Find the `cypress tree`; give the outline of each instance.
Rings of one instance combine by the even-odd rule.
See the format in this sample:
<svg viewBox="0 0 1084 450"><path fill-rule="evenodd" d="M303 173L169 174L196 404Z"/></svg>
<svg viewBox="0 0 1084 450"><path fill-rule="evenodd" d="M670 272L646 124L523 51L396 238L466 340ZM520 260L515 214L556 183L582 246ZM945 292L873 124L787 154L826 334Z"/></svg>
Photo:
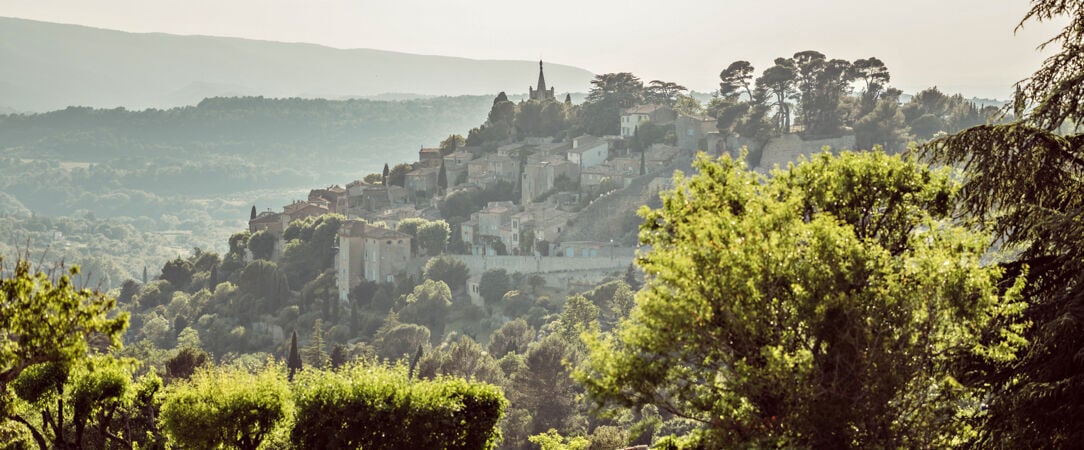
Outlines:
<svg viewBox="0 0 1084 450"><path fill-rule="evenodd" d="M257 212L254 204L251 209L250 216L250 221L255 219L257 216Z"/></svg>
<svg viewBox="0 0 1084 450"><path fill-rule="evenodd" d="M384 164L382 175L382 184L383 186L387 186L387 182L390 172L390 171L389 167L387 163Z"/></svg>
<svg viewBox="0 0 1084 450"><path fill-rule="evenodd" d="M208 285L209 289L213 290L218 284L218 273L217 269L218 265L212 266L209 276Z"/></svg>
<svg viewBox="0 0 1084 450"><path fill-rule="evenodd" d="M302 369L302 361L298 349L296 329L292 333L289 354L287 358L288 376L289 381L293 381L292 380L296 371Z"/></svg>
<svg viewBox="0 0 1084 450"><path fill-rule="evenodd" d="M447 189L448 185L448 181L447 177L446 168L444 161L442 160L437 182L439 188L443 190Z"/></svg>

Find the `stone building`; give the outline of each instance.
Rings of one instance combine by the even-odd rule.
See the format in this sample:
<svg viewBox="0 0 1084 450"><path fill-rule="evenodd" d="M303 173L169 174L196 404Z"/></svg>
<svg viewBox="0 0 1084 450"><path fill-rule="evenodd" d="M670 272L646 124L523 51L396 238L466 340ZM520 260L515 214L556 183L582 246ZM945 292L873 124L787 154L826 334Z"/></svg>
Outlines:
<svg viewBox="0 0 1084 450"><path fill-rule="evenodd" d="M673 123L676 118L676 112L671 108L664 105L653 105L640 105L629 108L622 111L620 121L620 129L621 137L626 138L630 138L634 136L638 127L643 123L649 121L659 125L663 125Z"/></svg>
<svg viewBox="0 0 1084 450"><path fill-rule="evenodd" d="M392 230L369 225L363 221L349 220L342 224L339 231L339 247L336 259L337 284L340 302L347 302L350 290L365 280L377 282L395 282L395 276L408 270L411 257L411 236Z"/></svg>

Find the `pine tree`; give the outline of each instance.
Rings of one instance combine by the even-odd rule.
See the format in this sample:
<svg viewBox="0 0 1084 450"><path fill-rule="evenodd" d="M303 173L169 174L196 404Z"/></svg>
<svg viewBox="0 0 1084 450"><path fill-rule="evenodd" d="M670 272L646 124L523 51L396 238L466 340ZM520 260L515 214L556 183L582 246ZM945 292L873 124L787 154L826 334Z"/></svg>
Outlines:
<svg viewBox="0 0 1084 450"><path fill-rule="evenodd" d="M288 376L289 380L292 381L294 374L302 368L302 361L298 349L296 329L292 334L289 354L287 358L287 366L289 371Z"/></svg>
<svg viewBox="0 0 1084 450"><path fill-rule="evenodd" d="M313 333L309 345L304 350L303 358L309 361L309 364L318 369L323 369L327 367L329 362L329 357L324 349L325 345L322 327L322 319L317 319L314 323Z"/></svg>
<svg viewBox="0 0 1084 450"><path fill-rule="evenodd" d="M331 368L336 369L340 367L346 363L346 353L345 348L342 344L337 344L333 346L332 351L330 355L330 362Z"/></svg>

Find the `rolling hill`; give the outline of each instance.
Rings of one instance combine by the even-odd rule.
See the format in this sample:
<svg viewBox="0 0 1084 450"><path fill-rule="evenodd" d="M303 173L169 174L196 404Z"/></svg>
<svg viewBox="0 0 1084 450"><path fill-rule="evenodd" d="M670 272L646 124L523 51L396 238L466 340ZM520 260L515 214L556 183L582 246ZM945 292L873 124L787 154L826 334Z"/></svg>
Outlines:
<svg viewBox="0 0 1084 450"><path fill-rule="evenodd" d="M271 42L235 38L173 35L157 33L135 33L0 17L0 111L40 112L64 108L71 105L98 107L157 108L195 104L204 98L219 96L252 96L326 98L330 99L379 96L383 94L442 95L494 94L499 91L522 93L537 79L537 61L484 60L411 54L370 49L338 49L312 44ZM584 69L556 64L546 64L547 83L557 88L558 93L586 91L592 74Z"/></svg>

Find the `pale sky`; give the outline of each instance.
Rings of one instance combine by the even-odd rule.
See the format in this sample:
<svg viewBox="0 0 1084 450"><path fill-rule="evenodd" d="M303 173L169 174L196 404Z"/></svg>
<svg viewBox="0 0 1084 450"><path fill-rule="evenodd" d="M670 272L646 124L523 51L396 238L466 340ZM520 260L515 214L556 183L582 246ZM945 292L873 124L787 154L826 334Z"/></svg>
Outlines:
<svg viewBox="0 0 1084 450"><path fill-rule="evenodd" d="M1012 84L1033 72L1043 59L1035 47L1053 34L1061 24L1032 24L1014 35L1013 28L1030 6L1026 0L669 0L665 1L621 0L379 0L0 0L0 15L129 31L226 36L278 41L314 43L339 48L366 48L483 59L544 60L581 67L596 73L631 71L645 81L663 78L703 92L717 88L719 71L734 60L750 60L760 73L773 58L816 49L831 58L854 59L876 56L883 60L892 74L892 85L910 93L935 85L948 93L961 92L967 96L1008 98Z"/></svg>

